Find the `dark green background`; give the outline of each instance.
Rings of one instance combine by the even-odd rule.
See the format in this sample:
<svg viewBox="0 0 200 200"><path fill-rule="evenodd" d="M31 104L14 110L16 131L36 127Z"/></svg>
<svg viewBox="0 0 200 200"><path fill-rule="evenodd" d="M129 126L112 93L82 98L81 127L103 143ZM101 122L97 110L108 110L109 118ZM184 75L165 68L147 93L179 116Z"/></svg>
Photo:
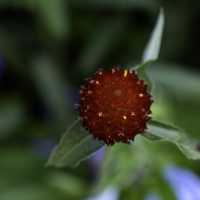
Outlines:
<svg viewBox="0 0 200 200"><path fill-rule="evenodd" d="M138 1L130 0L33 0L0 0L0 130L0 200L7 200L51 200L82 199L92 192L98 173L91 173L91 164L87 161L82 163L77 169L56 169L44 167L50 147L57 142L64 130L77 116L74 105L78 100L79 85L99 67L110 68L114 65L120 65L124 67L140 63L143 50L148 40L155 23L160 7L164 8L166 19L163 42L159 62L149 67L149 73L156 82L155 102L153 108L153 114L157 119L172 123L184 129L193 137L198 139L200 127L200 80L199 69L200 61L199 40L200 6L199 1L178 0L170 1L142 0ZM115 174L107 176L108 166L102 169L101 176L102 181L106 181L105 186L110 181L120 185L122 191L120 200L142 199L148 192L155 191L161 194L164 199L172 199L172 192L159 172L169 163L187 167L200 174L198 161L189 161L173 146L167 143L148 142L145 144L146 151L151 153L147 157L138 149L132 153L119 147L114 147L111 151L119 151L115 159L116 153L112 154L110 160L114 159L120 167L121 178L115 178ZM149 157L153 159L148 163L148 169L140 183L128 182L127 177L138 172L138 162ZM133 157L132 162L127 162L131 153ZM126 182L125 187L120 184ZM107 181L105 177L110 177Z"/></svg>

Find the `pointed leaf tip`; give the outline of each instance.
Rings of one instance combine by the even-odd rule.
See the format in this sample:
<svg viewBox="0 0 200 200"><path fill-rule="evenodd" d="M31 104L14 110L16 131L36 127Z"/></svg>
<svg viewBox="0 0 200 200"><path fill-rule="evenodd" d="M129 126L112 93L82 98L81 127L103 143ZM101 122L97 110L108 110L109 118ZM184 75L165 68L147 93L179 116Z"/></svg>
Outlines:
<svg viewBox="0 0 200 200"><path fill-rule="evenodd" d="M142 62L145 63L150 61L154 61L158 59L160 51L161 45L163 34L164 27L165 21L164 11L161 7L160 11L156 24L149 41L147 44L147 45L143 54Z"/></svg>

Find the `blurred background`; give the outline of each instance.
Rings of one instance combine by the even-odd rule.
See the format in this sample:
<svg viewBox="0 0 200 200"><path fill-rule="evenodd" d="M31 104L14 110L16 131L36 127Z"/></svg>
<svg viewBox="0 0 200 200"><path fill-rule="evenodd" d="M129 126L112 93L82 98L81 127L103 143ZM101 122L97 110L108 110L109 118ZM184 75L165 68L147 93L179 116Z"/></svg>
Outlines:
<svg viewBox="0 0 200 200"><path fill-rule="evenodd" d="M75 169L66 168L62 169L46 168L44 166L50 151L58 141L61 135L77 116L75 103L78 103L78 89L85 79L99 68L110 68L114 65L125 67L139 63L146 43L154 26L160 7L164 8L166 16L166 23L160 61L148 68L148 73L155 85L154 95L153 116L158 120L179 126L195 139L200 139L200 60L199 39L200 5L199 1L179 0L168 1L160 0L84 0L0 0L0 200L87 200L144 200L200 200L200 162L188 160L183 156L175 146L165 142L153 142L139 138L134 145L116 145L112 148L102 149Z"/></svg>

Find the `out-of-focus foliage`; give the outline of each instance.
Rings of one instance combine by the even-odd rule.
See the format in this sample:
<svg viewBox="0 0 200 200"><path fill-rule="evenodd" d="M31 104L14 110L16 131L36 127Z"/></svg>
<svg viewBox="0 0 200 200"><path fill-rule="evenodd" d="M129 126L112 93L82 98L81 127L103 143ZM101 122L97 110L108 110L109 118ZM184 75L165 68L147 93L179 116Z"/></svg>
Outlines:
<svg viewBox="0 0 200 200"><path fill-rule="evenodd" d="M153 113L153 117L160 121L166 122L182 128L192 138L199 139L200 99L199 50L199 27L198 29L200 3L186 0L180 1L144 0L140 1L124 0L89 0L85 1L77 0L0 0L0 137L0 200L7 200L43 200L86 199L88 195L111 185L117 188L120 200L143 199L150 193L155 193L163 199L176 199L172 189L163 177L163 170L168 165L175 164L193 170L196 174L200 174L198 162L186 159L177 149L174 145L159 141L153 142L141 138L137 138L134 146L126 148L122 144L106 149L106 154L99 172L89 161L85 161L78 167L74 169L56 169L44 167L48 154L61 135L77 116L74 105L78 100L78 89L84 78L88 77L99 67L109 68L113 65L120 64L124 67L137 64L154 25L158 11L161 6L165 9L166 19L166 26L159 64L149 66L148 71L150 77L155 83ZM75 131L74 135L79 133Z"/></svg>

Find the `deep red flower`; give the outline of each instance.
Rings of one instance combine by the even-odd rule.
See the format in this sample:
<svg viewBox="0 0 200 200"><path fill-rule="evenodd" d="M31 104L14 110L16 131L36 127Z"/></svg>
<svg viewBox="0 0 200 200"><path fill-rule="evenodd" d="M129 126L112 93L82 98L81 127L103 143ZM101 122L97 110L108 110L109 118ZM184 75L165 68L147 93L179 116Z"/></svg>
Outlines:
<svg viewBox="0 0 200 200"><path fill-rule="evenodd" d="M98 70L94 76L86 80L86 83L81 87L80 92L80 106L79 110L81 119L83 126L89 130L89 131L94 137L104 141L107 144L113 144L116 142L120 142L129 143L138 133L143 133L146 127L146 123L151 118L149 117L150 111L150 107L152 103L151 96L147 91L147 87L142 80L139 79L134 71L120 69L115 67L110 70Z"/></svg>

